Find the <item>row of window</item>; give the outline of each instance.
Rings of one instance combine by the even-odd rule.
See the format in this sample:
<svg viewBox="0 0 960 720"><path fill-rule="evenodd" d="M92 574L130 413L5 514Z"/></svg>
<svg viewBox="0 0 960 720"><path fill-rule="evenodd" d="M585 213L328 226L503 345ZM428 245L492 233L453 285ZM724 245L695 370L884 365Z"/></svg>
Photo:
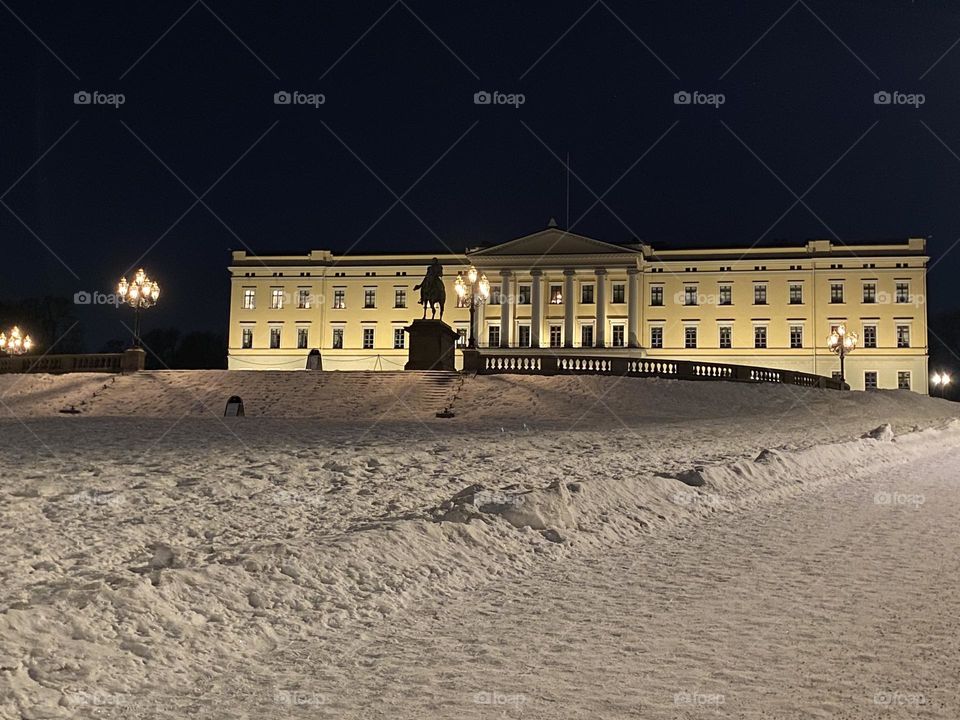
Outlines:
<svg viewBox="0 0 960 720"><path fill-rule="evenodd" d="M688 285L684 287L682 304L686 306L696 306L702 304L733 305L733 289L731 284L719 284L716 297L700 294L698 286ZM872 282L862 284L862 304L872 304L889 301L877 292L877 284ZM905 304L913 302L909 282L896 282L893 301L898 304ZM753 305L767 305L768 288L766 283L753 283ZM799 305L804 303L803 284L789 284L788 293L788 304ZM830 303L841 304L846 302L845 297L844 283L830 283ZM650 306L664 306L664 286L656 285L650 287Z"/></svg>
<svg viewBox="0 0 960 720"><path fill-rule="evenodd" d="M789 325L789 348L794 349L802 349L804 345L804 329L802 325ZM732 349L733 325L719 325L718 330L718 345L720 349ZM877 348L877 325L863 325L862 347L869 348ZM896 336L897 348L910 348L910 325L897 324L896 329ZM768 327L763 325L755 325L754 330L754 349L767 349ZM694 326L684 326L684 349L696 349L698 345L698 328ZM664 328L660 326L653 326L650 330L650 347L656 349L663 349L663 334ZM830 331L836 330L835 325Z"/></svg>
<svg viewBox="0 0 960 720"><path fill-rule="evenodd" d="M897 387L901 390L912 390L912 373L909 371L897 371ZM865 390L878 390L878 373L875 371L864 371L864 386ZM840 373L834 370L833 375L834 379L840 379Z"/></svg>
<svg viewBox="0 0 960 720"><path fill-rule="evenodd" d="M315 306L319 299L308 288L302 288L297 291L294 301L298 309L309 309ZM283 288L270 288L270 309L282 309L290 303L291 299ZM256 309L256 289L252 288L243 289L242 308L248 310ZM332 308L337 309L346 309L346 288L334 288L333 293L333 299ZM363 308L377 308L377 293L376 288L364 288ZM394 308L407 308L407 289L397 287L394 291Z"/></svg>
<svg viewBox="0 0 960 720"><path fill-rule="evenodd" d="M269 349L278 349L282 348L282 327L270 327L269 332ZM371 349L375 348L375 327L363 327L362 332L362 349ZM297 349L309 349L309 328L300 327L296 329ZM342 349L344 345L344 327L333 327L332 332L331 345L332 349ZM250 349L254 347L254 333L252 327L244 327L241 331L241 348ZM403 328L393 328L393 348L398 349L405 349L405 333ZM465 335L465 331L460 331L462 339Z"/></svg>

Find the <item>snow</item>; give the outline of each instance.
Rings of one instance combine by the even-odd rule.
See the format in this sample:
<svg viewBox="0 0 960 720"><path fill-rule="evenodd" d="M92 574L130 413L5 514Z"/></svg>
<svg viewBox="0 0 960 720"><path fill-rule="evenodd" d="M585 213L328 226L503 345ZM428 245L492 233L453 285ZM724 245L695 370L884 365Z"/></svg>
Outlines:
<svg viewBox="0 0 960 720"><path fill-rule="evenodd" d="M604 630L628 633L640 649L660 632L643 620L645 595L630 615L620 605L642 578L617 569L626 557L668 558L677 532L709 548L709 540L806 502L861 487L862 477L902 479L877 486L875 505L899 512L921 504L909 463L930 467L924 480L938 477L930 459L951 451L955 460L939 483L950 491L960 438L954 405L905 392L843 393L779 386L584 377L459 376L346 373L171 372L124 376L0 376L0 424L7 468L0 492L0 717L359 717L385 697L410 696L383 717L485 717L491 712L538 717L672 717L699 711L700 694L723 691L669 679L692 707L644 702L630 710L600 698L603 666L630 668L601 647L581 659L578 644L565 644L562 658L541 645L551 636L536 608L575 601L562 595L564 578ZM569 676L531 685L548 656L564 665L582 660L592 686L578 701L570 695ZM735 573L753 552L734 538L711 573ZM790 552L792 533L805 534L817 523L805 515L800 526L780 525L767 553ZM663 578L665 598L693 592L681 564L676 578ZM894 581L871 570L872 592L901 597ZM227 396L244 397L245 418L221 418ZM954 650L938 631L926 640L932 653ZM442 643L456 617L468 642ZM646 680L667 683L633 651ZM490 686L469 669L486 669L498 679ZM956 516L929 531L957 532ZM687 472L703 478L700 488L676 479ZM58 414L65 403L83 409L79 416ZM730 627L715 600L717 629ZM456 691L442 679L458 667ZM452 401L454 419L434 417ZM525 642L546 654L521 656ZM505 668L517 669L517 683L506 682ZM826 620L833 601L818 597ZM646 572L664 572L651 558ZM809 579L825 568L804 567ZM791 620L773 615L769 627ZM746 587L730 587L741 601Z"/></svg>

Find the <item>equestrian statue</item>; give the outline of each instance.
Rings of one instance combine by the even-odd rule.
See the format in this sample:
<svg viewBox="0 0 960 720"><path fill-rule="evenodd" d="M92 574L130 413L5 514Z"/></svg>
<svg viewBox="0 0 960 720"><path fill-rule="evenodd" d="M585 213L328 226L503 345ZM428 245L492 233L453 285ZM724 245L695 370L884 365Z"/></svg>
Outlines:
<svg viewBox="0 0 960 720"><path fill-rule="evenodd" d="M440 320L442 320L445 300L445 289L442 277L442 267L437 258L433 258L431 264L427 269L422 282L414 287L414 291L420 289L420 302L423 306L423 319L426 319L427 306L430 305L432 315L432 319L436 319L437 305L440 311Z"/></svg>

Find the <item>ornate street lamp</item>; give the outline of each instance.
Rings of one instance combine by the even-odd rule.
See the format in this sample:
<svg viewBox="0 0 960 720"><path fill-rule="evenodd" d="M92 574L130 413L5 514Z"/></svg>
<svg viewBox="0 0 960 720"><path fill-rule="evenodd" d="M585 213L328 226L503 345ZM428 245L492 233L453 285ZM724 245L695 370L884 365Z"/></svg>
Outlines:
<svg viewBox="0 0 960 720"><path fill-rule="evenodd" d="M0 351L5 352L10 355L22 355L30 351L34 344L29 335L24 335L18 326L14 326L10 331L8 335L0 331Z"/></svg>
<svg viewBox="0 0 960 720"><path fill-rule="evenodd" d="M140 311L156 304L160 294L160 289L158 283L150 279L142 268L137 271L132 282L128 283L124 276L118 285L117 292L121 301L133 307L135 312L134 333L134 347L139 348L141 344L140 339Z"/></svg>
<svg viewBox="0 0 960 720"><path fill-rule="evenodd" d="M946 373L934 373L931 379L933 386L939 388L939 396L943 399L946 387L951 383L951 376Z"/></svg>
<svg viewBox="0 0 960 720"><path fill-rule="evenodd" d="M478 272L472 264L466 272L466 279L462 271L458 272L455 282L455 287L458 297L462 300L469 296L469 308L470 312L468 348L473 349L477 347L475 332L475 317L477 305L484 302L489 298L490 290L489 282L484 274Z"/></svg>
<svg viewBox="0 0 960 720"><path fill-rule="evenodd" d="M845 357L856 349L858 338L857 334L846 329L845 324L840 324L831 334L827 341L827 348L839 356L840 360L840 382L845 383Z"/></svg>

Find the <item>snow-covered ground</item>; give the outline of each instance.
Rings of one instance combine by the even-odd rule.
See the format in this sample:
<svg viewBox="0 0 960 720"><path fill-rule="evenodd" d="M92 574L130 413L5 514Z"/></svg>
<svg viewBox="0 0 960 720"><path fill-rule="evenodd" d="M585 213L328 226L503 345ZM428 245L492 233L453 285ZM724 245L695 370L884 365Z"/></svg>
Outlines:
<svg viewBox="0 0 960 720"><path fill-rule="evenodd" d="M843 393L775 386L583 377L419 377L411 374L183 373L130 376L0 377L0 420L5 466L0 493L0 717L601 717L874 717L911 711L922 717L958 718L957 542L960 537L960 430L954 405L905 392ZM229 394L243 396L248 417L220 418ZM859 439L863 433L888 421L897 438ZM451 404L457 417L439 420L434 412ZM68 404L84 410L79 416L57 413Z"/></svg>

